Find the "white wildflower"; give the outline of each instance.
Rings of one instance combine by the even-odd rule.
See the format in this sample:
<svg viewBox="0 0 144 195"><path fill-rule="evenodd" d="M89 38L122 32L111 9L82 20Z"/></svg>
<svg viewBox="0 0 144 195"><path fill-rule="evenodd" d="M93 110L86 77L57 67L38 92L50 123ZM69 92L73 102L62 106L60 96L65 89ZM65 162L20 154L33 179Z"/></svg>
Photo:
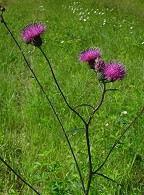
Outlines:
<svg viewBox="0 0 144 195"><path fill-rule="evenodd" d="M127 113L127 111L123 111L122 110L121 115L126 115Z"/></svg>

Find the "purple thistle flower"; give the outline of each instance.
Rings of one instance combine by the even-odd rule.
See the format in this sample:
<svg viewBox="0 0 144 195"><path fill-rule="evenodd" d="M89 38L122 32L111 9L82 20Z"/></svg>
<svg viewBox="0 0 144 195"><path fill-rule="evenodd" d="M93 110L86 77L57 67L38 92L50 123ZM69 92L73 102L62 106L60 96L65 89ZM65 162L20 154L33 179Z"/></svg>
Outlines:
<svg viewBox="0 0 144 195"><path fill-rule="evenodd" d="M101 53L99 48L90 47L89 49L88 47L88 49L81 52L80 57L80 61L84 62L88 62L88 64L91 69L95 69L95 60L100 57L101 57Z"/></svg>
<svg viewBox="0 0 144 195"><path fill-rule="evenodd" d="M125 69L121 64L113 62L111 62L111 63L106 66L105 65L104 71L105 79L109 80L110 81L115 81L121 79L125 76Z"/></svg>
<svg viewBox="0 0 144 195"><path fill-rule="evenodd" d="M101 59L99 59L95 61L95 70L98 72L103 72L105 67L105 62Z"/></svg>
<svg viewBox="0 0 144 195"><path fill-rule="evenodd" d="M42 43L42 39L41 41L40 35L44 33L45 31L46 30L44 25L38 23L34 23L32 24L31 24L27 26L23 29L22 37L23 41L27 43L31 43L36 46L40 46Z"/></svg>
<svg viewBox="0 0 144 195"><path fill-rule="evenodd" d="M87 62L94 61L97 57L98 59L101 55L100 49L98 48L90 47L92 48L88 48L88 49L81 52L80 57L80 61L85 62Z"/></svg>

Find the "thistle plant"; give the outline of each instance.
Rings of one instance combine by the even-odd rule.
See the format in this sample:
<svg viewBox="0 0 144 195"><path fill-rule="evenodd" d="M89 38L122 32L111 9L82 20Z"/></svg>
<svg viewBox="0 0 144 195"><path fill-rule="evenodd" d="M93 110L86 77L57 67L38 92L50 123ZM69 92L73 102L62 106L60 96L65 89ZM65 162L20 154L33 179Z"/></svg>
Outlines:
<svg viewBox="0 0 144 195"><path fill-rule="evenodd" d="M23 28L22 35L22 39L26 44L30 44L38 49L39 49L40 53L45 59L49 68L54 81L57 87L58 92L60 93L65 103L70 110L82 121L85 132L85 139L87 154L88 155L84 158L88 158L88 176L89 177L85 178L81 171L78 160L71 144L70 140L57 112L57 111L50 100L49 97L43 87L34 71L28 61L19 44L5 21L3 15L5 8L1 7L1 21L4 25L14 41L14 42L20 51L21 55L22 55L27 67L33 76L37 83L40 88L43 95L46 99L52 110L55 118L56 118L65 137L70 151L73 159L76 166L80 181L82 191L84 195L88 195L89 193L93 177L100 176L104 177L104 178L116 183L121 186L121 184L114 180L99 172L106 163L112 152L116 146L123 137L128 130L134 123L137 119L143 112L144 108L143 107L140 111L131 122L123 131L120 136L116 140L103 161L96 170L94 167L94 163L92 157L90 135L89 137L90 126L93 118L102 105L104 101L106 92L111 89L107 89L107 85L112 82L115 82L122 79L126 76L126 69L120 62L116 62L112 60L108 65L102 58L102 52L100 48L94 47L90 47L86 49L79 54L79 60L83 63L87 63L89 68L94 71L100 87L101 93L101 97L98 104L96 106L94 105L91 106L91 112L88 117L88 120L85 120L83 116L75 109L77 108L70 105L62 89L61 88L47 54L43 51L42 46L43 44L41 35L46 32L46 26L42 24L37 22L30 24ZM41 194L29 184L19 175L16 172L11 166L7 164L5 160L0 156L1 161L15 174L27 185L34 191L38 194Z"/></svg>
<svg viewBox="0 0 144 195"><path fill-rule="evenodd" d="M31 24L25 27L25 29L23 29L23 33L22 37L23 41L24 41L28 44L30 43L34 45L35 46L41 46L42 44L42 40L40 36L40 35L44 33L46 29L45 30L45 26L38 23L34 23L32 24Z"/></svg>

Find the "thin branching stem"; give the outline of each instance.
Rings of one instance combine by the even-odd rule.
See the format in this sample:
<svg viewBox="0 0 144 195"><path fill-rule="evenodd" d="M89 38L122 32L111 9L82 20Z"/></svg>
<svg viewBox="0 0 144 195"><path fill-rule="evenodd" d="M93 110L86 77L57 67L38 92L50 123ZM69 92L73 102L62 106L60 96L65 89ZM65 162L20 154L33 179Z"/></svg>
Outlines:
<svg viewBox="0 0 144 195"><path fill-rule="evenodd" d="M86 139L87 147L89 162L89 170L88 181L85 195L88 195L89 191L92 178L93 174L92 169L92 161L91 150L89 136L89 126L92 118L97 110L99 109L103 102L105 93L106 91L106 85L107 84L103 83L103 89L101 86L102 95L99 103L93 110L90 116L86 125Z"/></svg>
<svg viewBox="0 0 144 195"><path fill-rule="evenodd" d="M106 179L113 182L122 187L123 187L123 185L119 183L111 178L110 178L107 176L101 173L97 173L99 172L95 173L96 174L103 177L103 178L107 178Z"/></svg>
<svg viewBox="0 0 144 195"><path fill-rule="evenodd" d="M87 124L89 125L93 117L96 112L101 106L104 100L105 95L106 91L106 83L105 82L101 83L103 84L102 93L102 95L99 103L93 110L88 120L88 123Z"/></svg>
<svg viewBox="0 0 144 195"><path fill-rule="evenodd" d="M59 117L54 108L52 104L40 82L35 74L33 70L30 66L20 46L10 30L5 21L2 15L1 16L2 22L5 26L8 31L13 39L15 43L19 49L25 61L28 68L34 77L42 92L46 98L48 102L48 104L49 104L57 119L61 127L64 134L69 147L71 152L74 159L74 161L76 165L80 179L82 185L82 189L84 193L85 191L85 189L83 180L82 176L77 160L73 150L71 144L64 128Z"/></svg>
<svg viewBox="0 0 144 195"><path fill-rule="evenodd" d="M65 102L69 108L71 110L78 116L79 116L81 120L82 120L85 125L86 125L86 122L82 116L73 108L71 106L68 102L63 92L62 91L58 82L55 75L50 62L48 58L44 52L41 47L38 47L45 58L48 63L50 69L55 82L57 87L63 98Z"/></svg>
<svg viewBox="0 0 144 195"><path fill-rule="evenodd" d="M105 164L109 157L111 153L119 142L123 137L125 134L129 129L135 122L138 118L144 111L144 109L143 107L140 111L134 118L130 123L124 130L123 132L115 142L110 150L102 164L92 173L95 174L105 165Z"/></svg>
<svg viewBox="0 0 144 195"><path fill-rule="evenodd" d="M89 172L87 186L85 195L89 195L88 194L89 191L92 178L92 161L91 150L90 146L89 133L89 126L87 123L86 128L86 132L85 136L86 136L87 149L88 153L89 165Z"/></svg>
<svg viewBox="0 0 144 195"><path fill-rule="evenodd" d="M41 194L28 183L19 175L18 175L14 169L3 159L0 157L0 159L12 172L24 183L30 188L37 194L39 195Z"/></svg>

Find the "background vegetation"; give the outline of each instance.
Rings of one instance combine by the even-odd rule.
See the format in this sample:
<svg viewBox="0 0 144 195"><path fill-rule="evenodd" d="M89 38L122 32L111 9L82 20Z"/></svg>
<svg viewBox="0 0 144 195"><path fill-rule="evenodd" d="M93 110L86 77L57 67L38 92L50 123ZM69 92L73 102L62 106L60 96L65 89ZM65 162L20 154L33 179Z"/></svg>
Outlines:
<svg viewBox="0 0 144 195"><path fill-rule="evenodd" d="M143 106L144 98L144 32L143 18L144 2L140 0L135 1L131 0L119 0L115 1L111 0L92 0L88 1L84 0L75 1L71 0L36 0L26 1L18 0L5 1L1 0L0 4L6 7L4 16L8 24L24 51L31 65L44 87L62 121L63 124L67 131L81 168L86 182L87 172L87 161L84 130L73 130L76 128L83 128L81 121L66 107L55 85L47 64L37 49L29 45L25 45L21 39L21 34L23 27L34 21L45 23L47 30L43 37L43 48L47 54L53 66L56 75L61 87L64 92L69 103L74 107L79 104L86 103L96 106L100 97L100 90L93 71L78 60L80 52L90 46L95 46L103 49L103 58L107 63L113 60L119 61L125 65L127 70L127 76L124 80L109 84L109 88L117 88L120 90L107 93L105 100L103 105L93 120L90 131L90 139L91 143L94 167L96 168L101 164L113 143L118 137L125 127ZM0 135L1 146L0 149L1 157L29 183L44 195L58 195L62 194L68 195L72 194L77 195L82 194L80 186L78 174L63 134L59 125L54 115L39 89L33 77L27 69L18 49L1 22L0 27ZM91 195L112 195L125 194L129 195L140 194L144 193L144 129L143 116L141 116L125 136L114 151L106 164L101 171L109 177L124 185L122 189L114 183L97 175L93 181L90 192ZM1 162L0 165L0 195L31 195L35 194L25 185ZM79 107L78 111L87 119L92 109L86 107Z"/></svg>

